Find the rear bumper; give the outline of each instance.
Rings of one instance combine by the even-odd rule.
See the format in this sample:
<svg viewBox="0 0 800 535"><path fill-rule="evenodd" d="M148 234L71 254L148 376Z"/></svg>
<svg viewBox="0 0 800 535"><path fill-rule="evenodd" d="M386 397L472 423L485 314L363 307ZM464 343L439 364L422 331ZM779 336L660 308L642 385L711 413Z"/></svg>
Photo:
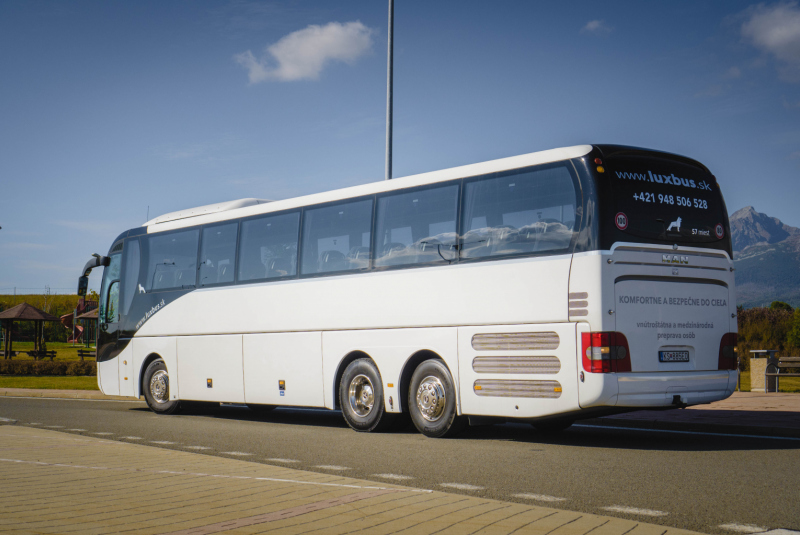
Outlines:
<svg viewBox="0 0 800 535"><path fill-rule="evenodd" d="M620 407L660 407L672 405L676 395L682 404L690 405L713 402L729 397L737 387L738 371L721 370L721 371L657 373L624 373L616 374L618 389L615 406Z"/></svg>

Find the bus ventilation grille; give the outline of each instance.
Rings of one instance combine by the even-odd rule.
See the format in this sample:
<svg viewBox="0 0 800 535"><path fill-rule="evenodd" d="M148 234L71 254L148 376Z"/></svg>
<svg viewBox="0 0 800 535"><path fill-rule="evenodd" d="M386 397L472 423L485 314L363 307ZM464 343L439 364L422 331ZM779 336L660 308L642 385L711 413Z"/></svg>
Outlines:
<svg viewBox="0 0 800 535"><path fill-rule="evenodd" d="M550 380L479 380L474 383L474 393L480 396L496 397L533 398L547 398L556 399L560 397L562 392L562 387L558 381Z"/></svg>
<svg viewBox="0 0 800 535"><path fill-rule="evenodd" d="M588 316L588 293L586 292L569 293L569 317L575 317Z"/></svg>
<svg viewBox="0 0 800 535"><path fill-rule="evenodd" d="M472 366L474 371L478 373L496 373L519 374L557 374L561 369L560 360L554 356L478 356L473 359Z"/></svg>
<svg viewBox="0 0 800 535"><path fill-rule="evenodd" d="M558 334L552 331L547 332L519 333L497 333L475 334L472 338L471 342L473 349L478 351L497 350L553 350L559 348L560 340Z"/></svg>

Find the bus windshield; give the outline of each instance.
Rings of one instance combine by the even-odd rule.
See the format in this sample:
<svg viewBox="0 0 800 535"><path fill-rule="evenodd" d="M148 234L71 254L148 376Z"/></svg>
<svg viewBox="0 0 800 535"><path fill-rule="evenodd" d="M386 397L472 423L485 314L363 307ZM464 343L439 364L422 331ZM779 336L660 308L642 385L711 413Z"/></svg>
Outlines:
<svg viewBox="0 0 800 535"><path fill-rule="evenodd" d="M600 188L609 190L611 194L605 197L611 201L606 205L615 212L606 216L612 216L615 228L626 234L649 240L683 243L709 244L723 240L726 236L726 221L724 204L715 178L704 169L676 160L656 157L624 156L605 159L605 172L597 175Z"/></svg>

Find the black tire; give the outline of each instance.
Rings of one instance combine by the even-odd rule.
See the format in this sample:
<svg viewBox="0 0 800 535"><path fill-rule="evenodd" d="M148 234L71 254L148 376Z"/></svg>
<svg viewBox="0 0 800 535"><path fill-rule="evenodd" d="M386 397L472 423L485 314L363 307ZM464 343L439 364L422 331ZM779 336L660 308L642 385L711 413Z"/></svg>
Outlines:
<svg viewBox="0 0 800 535"><path fill-rule="evenodd" d="M273 405L255 404L247 404L247 407L252 411L260 415L264 415L274 410L277 407Z"/></svg>
<svg viewBox="0 0 800 535"><path fill-rule="evenodd" d="M169 384L169 378L166 366L163 360L159 359L150 363L145 371L143 385L143 391L145 399L150 409L157 414L172 414L176 412L180 409L180 400L170 399Z"/></svg>
<svg viewBox="0 0 800 535"><path fill-rule="evenodd" d="M409 411L412 420L416 428L424 435L431 438L444 438L451 437L463 430L467 423L466 418L457 416L456 394L453 380L448 369L442 360L432 359L423 362L416 368L410 382L408 399Z"/></svg>
<svg viewBox="0 0 800 535"><path fill-rule="evenodd" d="M339 401L345 421L353 429L360 432L366 432L381 431L387 429L393 422L392 414L386 412L384 406L384 395L380 373L371 359L363 358L351 362L345 370L340 381L339 396Z"/></svg>
<svg viewBox="0 0 800 535"><path fill-rule="evenodd" d="M571 426L575 422L572 420L551 420L531 424L535 429L541 433L548 434L552 434L562 432Z"/></svg>

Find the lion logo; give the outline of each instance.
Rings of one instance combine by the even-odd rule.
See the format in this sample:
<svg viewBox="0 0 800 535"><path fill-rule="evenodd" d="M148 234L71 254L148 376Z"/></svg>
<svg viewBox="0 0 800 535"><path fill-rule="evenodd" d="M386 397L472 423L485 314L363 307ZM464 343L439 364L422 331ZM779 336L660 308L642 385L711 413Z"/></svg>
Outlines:
<svg viewBox="0 0 800 535"><path fill-rule="evenodd" d="M673 230L674 229L678 232L680 232L680 228L682 220L679 216L676 221L674 221L668 226L667 231Z"/></svg>

